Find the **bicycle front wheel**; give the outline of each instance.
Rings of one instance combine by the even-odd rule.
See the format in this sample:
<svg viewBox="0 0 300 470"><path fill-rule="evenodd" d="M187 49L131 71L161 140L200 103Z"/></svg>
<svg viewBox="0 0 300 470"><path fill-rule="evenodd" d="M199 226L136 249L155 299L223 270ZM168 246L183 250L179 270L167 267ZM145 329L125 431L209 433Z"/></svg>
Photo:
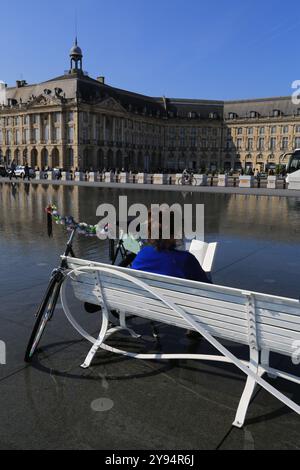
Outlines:
<svg viewBox="0 0 300 470"><path fill-rule="evenodd" d="M62 281L60 278L59 281L55 275L50 282L43 300L37 312L36 317L36 321L26 349L24 361L26 362L30 362L39 344L47 324L50 319L52 318L59 294Z"/></svg>

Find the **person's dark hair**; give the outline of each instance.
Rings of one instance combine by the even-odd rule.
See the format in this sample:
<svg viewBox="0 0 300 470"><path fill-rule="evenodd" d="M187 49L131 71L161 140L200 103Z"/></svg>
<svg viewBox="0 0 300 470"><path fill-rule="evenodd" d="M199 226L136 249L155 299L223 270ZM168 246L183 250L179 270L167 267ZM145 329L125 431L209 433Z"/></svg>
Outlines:
<svg viewBox="0 0 300 470"><path fill-rule="evenodd" d="M153 215L150 210L148 214L148 240L150 244L160 251L164 250L168 250L172 249L176 247L177 241L175 238L175 216L173 212L170 213L169 222L170 238L166 239L163 239L163 212L159 210L159 220L158 227L159 239L151 239L152 233L152 229L157 222L157 220L154 220ZM169 227L164 227L165 230Z"/></svg>

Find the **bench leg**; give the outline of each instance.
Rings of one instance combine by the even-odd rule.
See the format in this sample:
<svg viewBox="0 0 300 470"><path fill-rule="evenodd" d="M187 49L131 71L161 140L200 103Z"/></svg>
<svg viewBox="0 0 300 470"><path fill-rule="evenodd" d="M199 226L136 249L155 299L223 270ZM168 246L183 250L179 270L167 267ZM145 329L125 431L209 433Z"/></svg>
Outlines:
<svg viewBox="0 0 300 470"><path fill-rule="evenodd" d="M106 309L101 310L103 313L101 330L100 331L98 338L93 345L88 354L84 362L81 366L81 367L85 369L89 367L95 355L103 342L105 338L109 323L107 314L106 313Z"/></svg>
<svg viewBox="0 0 300 470"><path fill-rule="evenodd" d="M248 377L245 388L242 395L238 408L233 426L240 428L242 428L244 424L247 411L256 386L256 382L253 378L249 377Z"/></svg>
<svg viewBox="0 0 300 470"><path fill-rule="evenodd" d="M270 355L270 351L266 350L262 350L261 355L261 365L267 369L270 367L269 364ZM267 371L268 372L266 372L269 378L276 379L277 377L277 375L271 373Z"/></svg>
<svg viewBox="0 0 300 470"><path fill-rule="evenodd" d="M141 337L141 335L137 334L133 329L129 328L128 327L126 321L126 313L120 311L119 315L120 319L120 326L121 326L123 330L128 331L128 332L132 337L137 339Z"/></svg>
<svg viewBox="0 0 300 470"><path fill-rule="evenodd" d="M255 378L248 376L246 383L237 411L234 422L233 421L233 426L240 428L242 428L244 424L247 412L250 402L255 390L257 384ZM256 374L260 376L264 375L264 370L259 367L259 351L256 349L250 351L250 357L249 368Z"/></svg>

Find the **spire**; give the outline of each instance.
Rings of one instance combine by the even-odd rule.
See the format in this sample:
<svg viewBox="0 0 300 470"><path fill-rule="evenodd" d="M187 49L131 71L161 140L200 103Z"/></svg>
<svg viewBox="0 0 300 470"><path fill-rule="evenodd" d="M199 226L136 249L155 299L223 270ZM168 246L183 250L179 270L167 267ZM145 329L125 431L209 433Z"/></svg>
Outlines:
<svg viewBox="0 0 300 470"><path fill-rule="evenodd" d="M70 52L71 64L71 73L78 72L82 72L82 64L83 54L81 49L78 45L78 41L77 34L76 35L74 44Z"/></svg>

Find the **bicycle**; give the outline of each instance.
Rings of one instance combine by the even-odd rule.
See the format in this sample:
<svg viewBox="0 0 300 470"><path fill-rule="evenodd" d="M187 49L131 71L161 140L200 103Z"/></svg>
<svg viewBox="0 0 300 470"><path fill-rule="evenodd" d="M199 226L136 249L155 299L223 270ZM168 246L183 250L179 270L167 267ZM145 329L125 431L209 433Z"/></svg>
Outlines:
<svg viewBox="0 0 300 470"><path fill-rule="evenodd" d="M68 267L65 259L63 259L60 266L52 271L51 277L43 299L35 315L36 319L25 353L24 361L28 363L32 358L38 347L48 322L52 320L60 292L61 287L67 273ZM121 256L121 261L120 266L125 267L131 264L136 255L136 254L130 252L125 248L123 240L119 240L116 252L114 240L110 240L109 248L110 256L113 265L116 264L118 257ZM70 256L75 258L76 257L73 250L73 243L77 230L77 224L74 220L74 226L71 230L71 234L67 242L66 248L63 256L66 257ZM93 313L99 310L99 307L91 304L85 304L86 312Z"/></svg>
<svg viewBox="0 0 300 470"><path fill-rule="evenodd" d="M65 260L62 260L60 267L53 270L51 276L48 286L43 299L36 313L36 319L25 353L25 362L30 362L39 344L48 322L52 319L59 295L61 286L65 277L65 272L67 268ZM64 256L70 256L75 257L72 245L77 230L76 226L72 231L66 246Z"/></svg>
<svg viewBox="0 0 300 470"><path fill-rule="evenodd" d="M197 179L192 175L188 175L186 176L181 176L183 177L179 178L178 183L180 185L189 185L196 186L197 184Z"/></svg>

